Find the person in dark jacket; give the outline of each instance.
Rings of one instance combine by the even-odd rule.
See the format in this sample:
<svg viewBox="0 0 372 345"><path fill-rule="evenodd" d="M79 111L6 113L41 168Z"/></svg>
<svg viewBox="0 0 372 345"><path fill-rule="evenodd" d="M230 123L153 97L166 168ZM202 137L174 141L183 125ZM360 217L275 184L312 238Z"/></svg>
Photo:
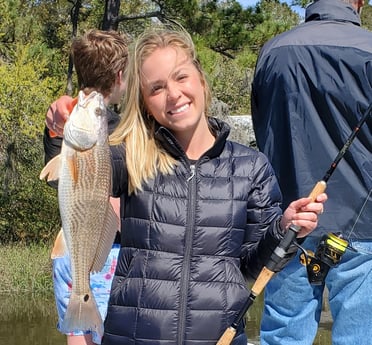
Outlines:
<svg viewBox="0 0 372 345"><path fill-rule="evenodd" d="M75 39L72 44L71 51L77 76L79 87L87 95L94 91L102 93L108 114L108 126L110 134L119 122L120 118L119 114L110 109L109 105L119 104L126 87L124 76L128 53L127 49L128 41L126 37L114 31L90 30L83 35ZM46 119L46 126L44 132L44 147L46 163L61 152L64 124L72 110L76 101L68 96L62 96L59 100L53 103L48 109ZM71 283L72 285L70 257L67 253L60 253L61 241L62 236L57 236L52 253L53 263L53 275L54 291L58 315L58 323L57 327L60 332L66 333L61 327L71 292ZM98 308L103 319L106 314L108 299L120 245L120 233L119 231L111 249L103 269L99 272L90 275L90 283ZM73 333L67 333L67 345L92 345L101 343L101 335L88 329L76 329ZM119 198L110 198L115 211L119 214ZM58 182L50 181L50 185L57 188Z"/></svg>
<svg viewBox="0 0 372 345"><path fill-rule="evenodd" d="M274 169L282 191L284 208L293 200L309 194L316 182L322 179L346 141L372 101L372 33L361 28L359 13L363 4L363 0L319 0L307 7L305 23L272 39L262 48L256 66L252 92L252 116L258 147L269 159ZM372 279L372 205L371 199L372 179L372 165L371 116L369 116L328 182L327 190L329 197L327 204L327 212L320 217L318 226L305 241L303 247L314 252L322 236L328 233L340 233L357 252L347 249L338 265L330 269L323 282L316 286L309 283L306 269L297 257L271 280L265 290L264 309L261 326L261 344L299 344L303 345L312 344L317 332L321 313L323 291L327 285L333 322L332 331L332 344L370 344L372 337L371 299Z"/></svg>
<svg viewBox="0 0 372 345"><path fill-rule="evenodd" d="M229 129L226 124L208 115L210 94L206 78L197 58L192 40L185 31L153 28L140 36L130 51L124 109L119 125L111 136L113 167L113 196L120 197L122 220L122 235L121 248L110 297L103 340L104 345L128 345L132 344L151 345L214 345L242 307L248 297L247 278L256 278L292 221L301 227L300 236L305 236L315 228L318 214L322 212L326 194L321 194L314 203L308 198L302 198L291 203L283 214L280 207L281 194L272 168L264 155L255 150L227 140ZM248 344L242 322L233 341L233 345Z"/></svg>

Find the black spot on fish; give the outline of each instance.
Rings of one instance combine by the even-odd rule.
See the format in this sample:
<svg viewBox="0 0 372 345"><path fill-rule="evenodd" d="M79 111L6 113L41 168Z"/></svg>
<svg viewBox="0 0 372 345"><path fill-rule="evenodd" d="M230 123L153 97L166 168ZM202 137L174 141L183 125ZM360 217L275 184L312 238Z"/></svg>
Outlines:
<svg viewBox="0 0 372 345"><path fill-rule="evenodd" d="M87 302L89 300L89 296L87 293L84 297L84 302Z"/></svg>

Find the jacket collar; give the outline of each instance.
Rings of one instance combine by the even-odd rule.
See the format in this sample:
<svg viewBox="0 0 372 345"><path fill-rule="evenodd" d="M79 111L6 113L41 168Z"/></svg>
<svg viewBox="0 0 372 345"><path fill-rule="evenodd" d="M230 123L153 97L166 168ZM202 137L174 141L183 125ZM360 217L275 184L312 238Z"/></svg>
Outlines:
<svg viewBox="0 0 372 345"><path fill-rule="evenodd" d="M230 128L228 124L216 118L210 117L208 119L210 128L212 132L216 139L214 144L202 157L214 158L220 155L223 150L228 136L230 132ZM155 131L155 138L161 145L165 149L174 157L177 159L187 156L172 133L166 128L158 124L157 125Z"/></svg>
<svg viewBox="0 0 372 345"><path fill-rule="evenodd" d="M308 6L305 13L305 22L313 21L318 20L328 20L344 22L350 22L356 25L360 26L361 24L360 17L351 5L344 2L340 0L317 0Z"/></svg>

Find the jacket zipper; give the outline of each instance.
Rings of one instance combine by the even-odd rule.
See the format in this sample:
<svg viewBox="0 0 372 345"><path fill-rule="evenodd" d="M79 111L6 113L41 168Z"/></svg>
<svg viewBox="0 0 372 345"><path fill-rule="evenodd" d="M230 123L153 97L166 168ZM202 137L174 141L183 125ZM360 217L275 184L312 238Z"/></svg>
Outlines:
<svg viewBox="0 0 372 345"><path fill-rule="evenodd" d="M193 164L194 165L190 165L190 169L191 173L187 180L188 183L195 175L195 165Z"/></svg>
<svg viewBox="0 0 372 345"><path fill-rule="evenodd" d="M189 182L188 197L188 204L187 219L185 239L185 253L182 267L182 271L180 289L180 297L179 320L179 325L177 343L178 345L182 345L184 341L185 324L186 320L187 305L186 305L188 298L189 279L190 273L190 266L192 247L193 234L194 230L195 215L196 193L196 167L194 164L190 166L191 175L188 177L187 182Z"/></svg>

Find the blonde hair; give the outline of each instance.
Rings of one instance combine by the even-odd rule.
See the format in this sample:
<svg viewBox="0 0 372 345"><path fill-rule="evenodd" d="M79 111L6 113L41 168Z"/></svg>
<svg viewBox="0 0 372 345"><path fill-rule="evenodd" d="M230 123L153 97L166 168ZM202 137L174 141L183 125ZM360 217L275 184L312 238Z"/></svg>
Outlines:
<svg viewBox="0 0 372 345"><path fill-rule="evenodd" d="M137 39L129 53L129 62L127 72L127 83L128 87L125 95L122 114L120 123L110 137L110 144L117 145L124 142L126 149L126 164L128 171L128 189L129 193L135 192L142 189L142 184L155 176L157 172L165 174L172 174L176 161L171 155L162 148L155 138L155 128L156 124L152 117L148 116L141 90L142 65L145 59L151 55L154 51L160 48L172 47L182 50L191 60L199 72L201 80L204 86L205 106L205 116L207 113L211 99L210 90L204 73L197 58L195 48L192 40L189 34L184 30L175 30L163 28L153 28L152 30L145 32Z"/></svg>

